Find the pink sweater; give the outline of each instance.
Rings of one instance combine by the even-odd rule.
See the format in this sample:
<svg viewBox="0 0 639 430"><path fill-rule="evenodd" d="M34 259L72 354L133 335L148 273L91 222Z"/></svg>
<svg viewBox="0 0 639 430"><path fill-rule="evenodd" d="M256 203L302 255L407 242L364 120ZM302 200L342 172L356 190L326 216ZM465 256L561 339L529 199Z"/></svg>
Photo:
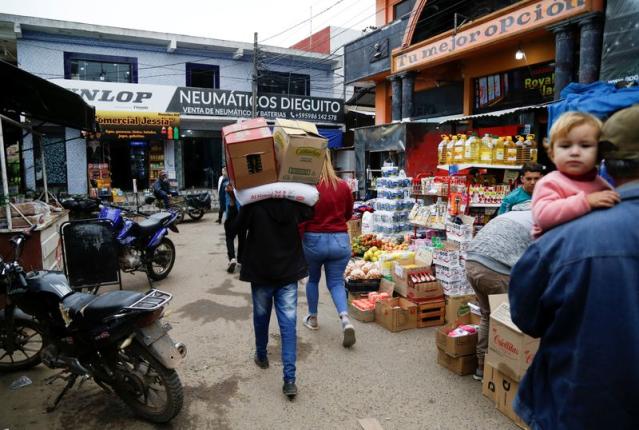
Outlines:
<svg viewBox="0 0 639 430"><path fill-rule="evenodd" d="M580 181L572 179L558 171L554 171L544 177L536 184L532 199L533 231L533 237L539 237L545 231L589 213L591 209L586 197L589 193L611 189L613 188L599 175L592 181Z"/></svg>

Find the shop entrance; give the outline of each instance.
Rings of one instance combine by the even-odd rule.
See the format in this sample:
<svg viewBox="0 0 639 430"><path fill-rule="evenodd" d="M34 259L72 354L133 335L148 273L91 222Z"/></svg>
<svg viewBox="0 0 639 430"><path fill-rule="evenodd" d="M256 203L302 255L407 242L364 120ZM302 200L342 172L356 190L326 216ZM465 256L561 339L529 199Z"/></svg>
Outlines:
<svg viewBox="0 0 639 430"><path fill-rule="evenodd" d="M149 144L145 141L123 140L116 140L111 142L110 147L110 163L112 187L124 190L132 190L132 180L136 179L138 184L138 188L144 188L149 186L148 153Z"/></svg>
<svg viewBox="0 0 639 430"><path fill-rule="evenodd" d="M183 141L183 154L184 172L185 188L214 188L217 183L217 179L220 174L222 163L221 139L218 137L186 137Z"/></svg>

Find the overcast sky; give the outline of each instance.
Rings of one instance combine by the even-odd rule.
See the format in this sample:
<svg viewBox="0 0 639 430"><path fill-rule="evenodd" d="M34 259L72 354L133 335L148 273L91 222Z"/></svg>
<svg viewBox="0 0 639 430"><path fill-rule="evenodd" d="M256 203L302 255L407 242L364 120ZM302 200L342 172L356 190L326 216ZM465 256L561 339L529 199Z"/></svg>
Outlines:
<svg viewBox="0 0 639 430"><path fill-rule="evenodd" d="M253 42L253 34L256 30L261 43L279 46L289 46L306 37L312 32L330 25L360 30L375 23L375 0L277 0L273 1L253 0L222 1L218 0L61 0L0 0L0 13L6 13L112 26L209 37L234 41Z"/></svg>

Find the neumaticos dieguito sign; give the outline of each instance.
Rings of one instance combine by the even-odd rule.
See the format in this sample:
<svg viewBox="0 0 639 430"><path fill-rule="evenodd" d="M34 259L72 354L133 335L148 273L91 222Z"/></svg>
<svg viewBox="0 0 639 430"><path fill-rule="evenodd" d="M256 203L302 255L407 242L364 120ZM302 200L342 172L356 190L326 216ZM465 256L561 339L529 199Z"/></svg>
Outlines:
<svg viewBox="0 0 639 430"><path fill-rule="evenodd" d="M464 53L502 40L521 35L527 32L547 26L573 16L593 10L592 0L544 0L526 3L516 8L506 8L503 13L497 13L478 20L477 24L470 26L455 34L451 31L427 40L405 50L393 54L392 71L398 72L443 62Z"/></svg>
<svg viewBox="0 0 639 430"><path fill-rule="evenodd" d="M229 117L251 117L253 102L252 93L239 91L213 90L183 87L178 87L166 110L189 115L199 115ZM287 95L264 94L257 97L256 106L257 116L269 119L277 118L306 120L317 122L343 122L343 101L338 99Z"/></svg>
<svg viewBox="0 0 639 430"><path fill-rule="evenodd" d="M88 103L100 111L155 112L175 112L184 115L242 118L248 118L252 116L253 97L251 92L154 85L54 79L52 82L78 94ZM257 97L256 106L257 115L269 119L279 118L304 120L312 122L344 123L344 108L342 99L273 94L262 94Z"/></svg>

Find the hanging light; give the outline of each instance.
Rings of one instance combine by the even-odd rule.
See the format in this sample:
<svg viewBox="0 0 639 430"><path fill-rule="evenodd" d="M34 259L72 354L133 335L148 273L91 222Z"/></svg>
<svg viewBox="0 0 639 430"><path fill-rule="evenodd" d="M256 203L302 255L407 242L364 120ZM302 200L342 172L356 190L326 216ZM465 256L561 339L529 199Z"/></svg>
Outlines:
<svg viewBox="0 0 639 430"><path fill-rule="evenodd" d="M515 59L519 61L523 60L525 57L525 53L523 49L522 49L520 45L519 47L515 54Z"/></svg>

